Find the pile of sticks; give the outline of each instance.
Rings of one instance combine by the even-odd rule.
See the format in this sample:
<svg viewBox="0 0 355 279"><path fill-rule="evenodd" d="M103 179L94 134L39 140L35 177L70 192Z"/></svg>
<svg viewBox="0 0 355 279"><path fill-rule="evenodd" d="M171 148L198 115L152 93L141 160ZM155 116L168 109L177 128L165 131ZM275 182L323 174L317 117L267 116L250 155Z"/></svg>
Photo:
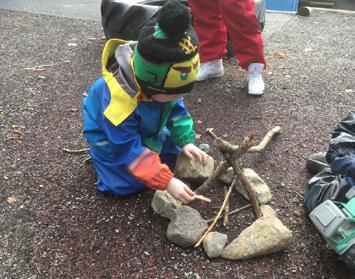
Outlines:
<svg viewBox="0 0 355 279"><path fill-rule="evenodd" d="M252 189L250 184L243 173L240 167L236 162L236 160L246 153L260 152L264 150L266 146L276 134L278 134L281 130L280 126L276 126L265 135L261 142L257 146L254 140L254 133L249 133L240 146L232 144L220 138L213 133L212 129L207 129L206 133L214 139L214 146L216 146L222 154L224 159L219 165L213 173L201 186L196 189L195 193L201 193L207 190L218 177L222 174L230 167L234 169L235 176L228 190L225 188L224 200L219 211L206 231L200 239L195 245L196 248L201 244L207 235L213 228L219 219L222 218L222 214L224 211L223 222L225 226L228 222L228 216L232 214L229 210L229 198L233 188L234 188L237 181L239 181L249 197L256 219L260 218L262 215L259 203L255 193ZM233 212L238 212L250 206L250 204Z"/></svg>

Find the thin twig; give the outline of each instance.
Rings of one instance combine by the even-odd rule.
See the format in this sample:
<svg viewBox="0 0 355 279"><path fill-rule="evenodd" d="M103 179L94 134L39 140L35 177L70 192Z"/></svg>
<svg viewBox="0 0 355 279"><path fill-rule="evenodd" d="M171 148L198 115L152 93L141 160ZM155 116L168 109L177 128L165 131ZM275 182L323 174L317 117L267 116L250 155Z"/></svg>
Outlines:
<svg viewBox="0 0 355 279"><path fill-rule="evenodd" d="M317 165L325 167L329 167L329 164L324 163L320 161L308 158L304 158L304 159L309 161L310 162L316 163Z"/></svg>
<svg viewBox="0 0 355 279"><path fill-rule="evenodd" d="M202 195L199 195L197 194L193 197L196 199L203 200L201 201L211 202L211 199L208 198Z"/></svg>
<svg viewBox="0 0 355 279"><path fill-rule="evenodd" d="M210 231L211 231L221 215L227 203L232 190L236 181L236 178L234 178L231 185L230 186L222 204L222 205L217 215L212 223L207 229L205 233L204 233L200 239L195 245L194 247L198 247L202 242Z"/></svg>
<svg viewBox="0 0 355 279"><path fill-rule="evenodd" d="M66 149L68 148L63 148L63 151L69 153L73 154L82 153L90 150L88 149L90 148L85 148L76 150Z"/></svg>
<svg viewBox="0 0 355 279"><path fill-rule="evenodd" d="M237 213L243 210L251 207L253 205L249 204L240 208L238 208L229 212L228 214L229 216ZM208 219L207 222L209 223L213 221L214 221L215 218L210 218L212 219ZM219 219L224 218L222 217L224 216L220 216L220 217L217 218Z"/></svg>
<svg viewBox="0 0 355 279"><path fill-rule="evenodd" d="M53 64L50 64L46 65L42 65L31 67L24 68L25 70L40 71L45 71L46 69L44 68L52 67L55 65Z"/></svg>
<svg viewBox="0 0 355 279"><path fill-rule="evenodd" d="M85 158L84 163L87 163L91 161L91 156L89 155Z"/></svg>
<svg viewBox="0 0 355 279"><path fill-rule="evenodd" d="M224 214L223 221L223 225L225 228L228 224L229 220L228 221L229 205L229 200L226 204L226 205L223 211L223 216ZM224 199L226 196L228 191L227 188L228 187L224 187Z"/></svg>

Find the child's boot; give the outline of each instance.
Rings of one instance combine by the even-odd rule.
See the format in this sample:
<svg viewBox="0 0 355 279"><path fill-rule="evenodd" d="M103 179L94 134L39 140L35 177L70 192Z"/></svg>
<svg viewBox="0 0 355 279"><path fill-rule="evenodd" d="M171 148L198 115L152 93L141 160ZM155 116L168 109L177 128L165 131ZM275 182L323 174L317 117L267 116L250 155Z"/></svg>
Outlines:
<svg viewBox="0 0 355 279"><path fill-rule="evenodd" d="M249 65L248 70L247 76L248 84L248 93L251 95L261 95L264 93L265 85L262 77L262 73L264 68L264 64L258 63L253 63Z"/></svg>

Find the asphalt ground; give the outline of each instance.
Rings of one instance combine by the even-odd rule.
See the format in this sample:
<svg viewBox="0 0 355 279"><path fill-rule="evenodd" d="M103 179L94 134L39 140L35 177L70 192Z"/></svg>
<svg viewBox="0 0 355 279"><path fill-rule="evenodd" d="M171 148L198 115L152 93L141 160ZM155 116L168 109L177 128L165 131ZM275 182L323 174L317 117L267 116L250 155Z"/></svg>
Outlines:
<svg viewBox="0 0 355 279"><path fill-rule="evenodd" d="M0 270L1 278L190 278L193 274L202 278L351 278L352 274L325 245L323 240L304 215L302 204L303 187L310 177L306 172L304 157L314 152L326 149L331 133L337 122L355 107L355 62L354 35L355 17L332 14L322 14L308 18L292 16L266 39L265 48L269 66L265 73L267 92L262 98L250 98L244 91L244 72L237 68L233 60L225 61L226 75L222 78L198 84L185 103L196 120L196 128L200 131L213 126L216 133L232 141L240 138L251 128L259 139L276 124L282 127L282 135L261 155L244 162L254 168L268 184L274 196L272 205L278 212L281 221L294 232L293 245L287 251L245 262L209 261L201 250L186 250L173 246L165 239L166 221L153 213L149 206L152 192L124 199L119 199L100 194L94 188L95 176L91 167L83 163L85 156L64 153L63 148L81 149L87 146L82 136L81 105L83 96L92 82L100 76L100 54L105 41L99 22L0 10L0 97ZM209 141L203 135L199 141Z"/></svg>
<svg viewBox="0 0 355 279"><path fill-rule="evenodd" d="M83 19L100 21L100 8L101 0L59 0L55 1L37 0L0 0L0 9L18 11L30 13L42 14L51 15L69 18Z"/></svg>

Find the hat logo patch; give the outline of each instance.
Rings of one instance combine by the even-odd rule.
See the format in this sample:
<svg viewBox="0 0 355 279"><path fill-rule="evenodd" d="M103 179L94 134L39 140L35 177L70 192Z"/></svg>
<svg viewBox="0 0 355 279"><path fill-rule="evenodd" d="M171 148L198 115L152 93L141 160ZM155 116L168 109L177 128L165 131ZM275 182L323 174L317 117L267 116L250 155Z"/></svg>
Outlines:
<svg viewBox="0 0 355 279"><path fill-rule="evenodd" d="M179 45L184 53L188 55L196 51L197 47L198 46L194 46L191 41L191 37L189 36L186 37L188 38L182 38L182 41L179 42Z"/></svg>
<svg viewBox="0 0 355 279"><path fill-rule="evenodd" d="M183 67L179 66L181 67L173 67L171 68L177 71L180 72L180 79L183 80L187 80L188 74L193 70L191 69L195 69L197 68L199 63L197 62L193 64L191 68L191 66Z"/></svg>
<svg viewBox="0 0 355 279"><path fill-rule="evenodd" d="M199 62L199 54L197 53L193 58L187 61L173 64L168 72L164 83L164 87L169 88L176 88L185 86L188 84L192 83L196 80L199 68L200 63Z"/></svg>
<svg viewBox="0 0 355 279"><path fill-rule="evenodd" d="M150 77L150 82L154 84L156 84L158 81L158 74L154 72L148 70L147 72L151 78Z"/></svg>

